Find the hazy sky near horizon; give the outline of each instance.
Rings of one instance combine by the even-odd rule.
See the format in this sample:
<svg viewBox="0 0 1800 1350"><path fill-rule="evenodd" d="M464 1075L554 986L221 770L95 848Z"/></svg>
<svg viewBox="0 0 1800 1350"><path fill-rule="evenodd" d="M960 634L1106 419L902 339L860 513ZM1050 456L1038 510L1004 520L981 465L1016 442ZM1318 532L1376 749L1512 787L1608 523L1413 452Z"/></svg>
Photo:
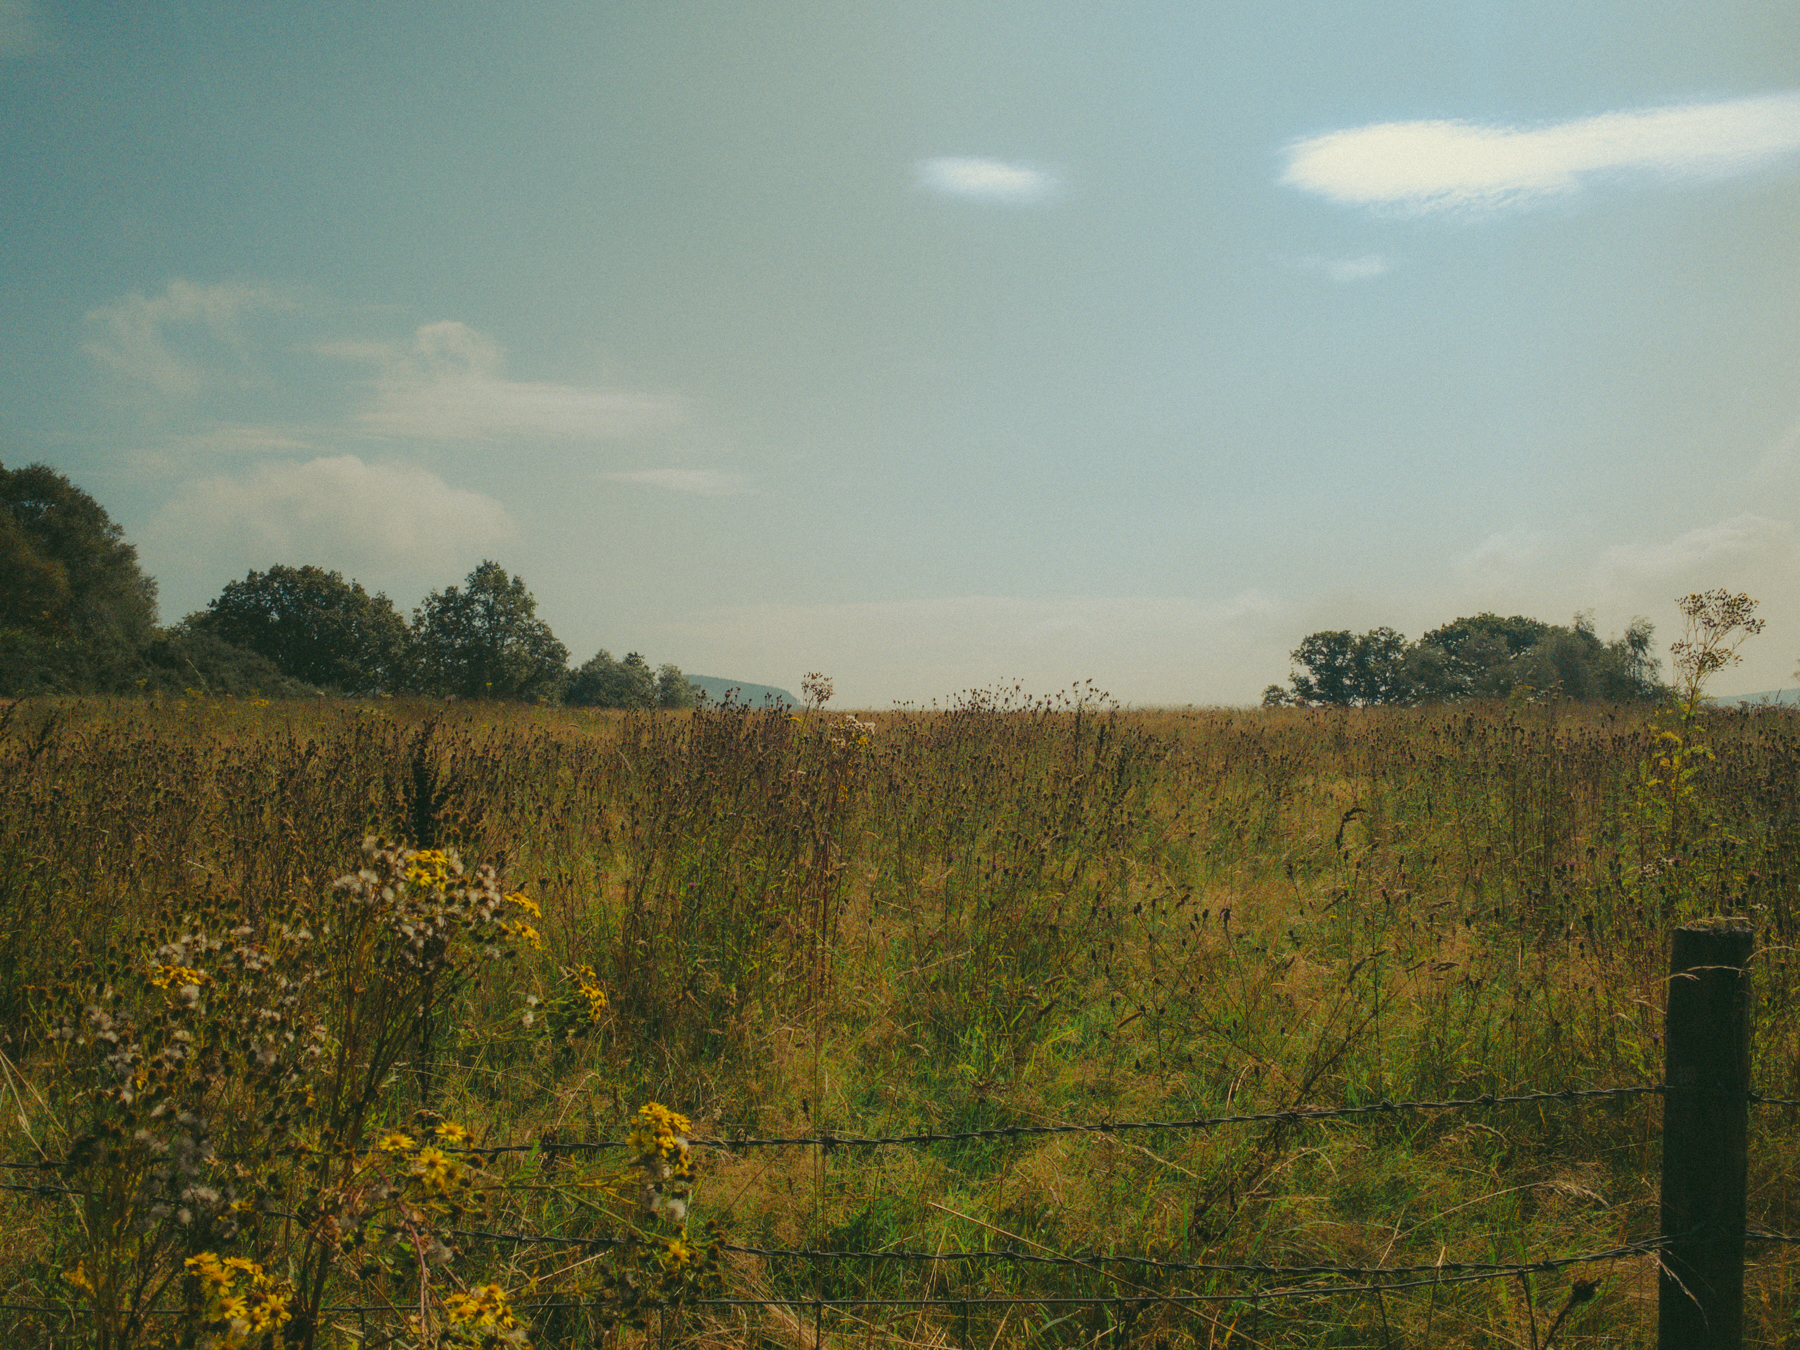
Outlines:
<svg viewBox="0 0 1800 1350"><path fill-rule="evenodd" d="M1768 626L1718 692L1784 686L1800 649L1800 3L1093 4L355 3L0 3L0 461L52 463L125 525L174 620L253 567L313 563L355 576L407 609L491 556L524 577L577 662L599 648L790 689L812 668L833 674L842 704L878 707L1016 679L1041 692L1089 678L1129 703L1252 703L1308 631L1389 624L1410 635L1482 609L1561 621L1590 608L1604 636L1642 613L1674 639L1679 594L1720 585L1759 596Z"/></svg>

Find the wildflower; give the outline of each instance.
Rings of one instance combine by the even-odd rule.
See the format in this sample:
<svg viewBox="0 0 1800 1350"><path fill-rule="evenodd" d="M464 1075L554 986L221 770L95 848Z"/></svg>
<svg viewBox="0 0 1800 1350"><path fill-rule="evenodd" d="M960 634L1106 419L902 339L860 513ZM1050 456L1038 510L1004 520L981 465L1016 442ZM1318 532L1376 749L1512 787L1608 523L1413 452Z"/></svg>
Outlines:
<svg viewBox="0 0 1800 1350"><path fill-rule="evenodd" d="M666 1159L677 1157L685 1159L688 1152L688 1135L692 1128L688 1118L652 1101L641 1108L629 1139L629 1145L640 1158L656 1157Z"/></svg>
<svg viewBox="0 0 1800 1350"><path fill-rule="evenodd" d="M691 1264L695 1256L694 1249L679 1237L667 1242L659 1259L664 1269L672 1273L677 1273Z"/></svg>
<svg viewBox="0 0 1800 1350"><path fill-rule="evenodd" d="M194 987L197 998L199 985L209 980L209 975L204 971L184 966L171 964L158 966L150 978L150 984L161 989L167 989L173 986Z"/></svg>
<svg viewBox="0 0 1800 1350"><path fill-rule="evenodd" d="M407 861L404 874L407 881L432 890L444 890L450 882L454 865L448 855L442 850L421 850L412 854Z"/></svg>
<svg viewBox="0 0 1800 1350"><path fill-rule="evenodd" d="M521 893L515 893L505 896L506 900L535 918L541 918L542 914L540 906L528 897Z"/></svg>
<svg viewBox="0 0 1800 1350"><path fill-rule="evenodd" d="M457 1171L456 1165L438 1148L427 1147L419 1151L409 1173L428 1189L441 1193L446 1190L455 1179Z"/></svg>
<svg viewBox="0 0 1800 1350"><path fill-rule="evenodd" d="M389 1131L377 1141L376 1148L381 1151L390 1152L412 1152L417 1146L416 1142L411 1136L399 1131Z"/></svg>
<svg viewBox="0 0 1800 1350"><path fill-rule="evenodd" d="M466 1292L452 1293L445 1298L445 1309L453 1326L477 1328L511 1328L515 1323L505 1292L497 1284L490 1283Z"/></svg>
<svg viewBox="0 0 1800 1350"><path fill-rule="evenodd" d="M440 1143L448 1146L465 1145L469 1142L470 1136L465 1128L454 1122L444 1121L435 1126L433 1132Z"/></svg>
<svg viewBox="0 0 1800 1350"><path fill-rule="evenodd" d="M610 1002L598 982L598 976L590 965L580 965L570 968L569 973L575 977L578 995L586 1004L586 1020L597 1025Z"/></svg>

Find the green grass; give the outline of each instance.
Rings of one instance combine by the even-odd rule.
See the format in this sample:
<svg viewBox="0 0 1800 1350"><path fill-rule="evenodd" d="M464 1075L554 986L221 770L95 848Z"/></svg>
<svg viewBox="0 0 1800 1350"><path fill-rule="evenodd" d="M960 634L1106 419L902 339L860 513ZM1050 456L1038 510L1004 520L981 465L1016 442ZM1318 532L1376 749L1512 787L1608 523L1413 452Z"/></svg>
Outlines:
<svg viewBox="0 0 1800 1350"><path fill-rule="evenodd" d="M1800 914L1800 719L1788 712L1704 714L1692 730L1712 750L1672 818L1652 778L1657 729L1646 711L1550 705L1412 710L1143 713L975 698L947 712L791 717L774 711L622 715L461 706L85 701L14 708L0 737L0 1158L62 1157L104 1118L101 1069L77 1071L49 1033L105 985L149 1028L170 996L143 982L152 949L194 921L264 937L324 904L333 880L362 866L364 836L456 850L541 906L541 948L517 939L444 950L442 983L380 1005L396 1056L335 1139L356 1158L426 1105L488 1144L621 1137L646 1100L686 1113L700 1132L899 1134L1657 1082L1668 933L1682 919L1729 911L1756 923L1756 1083L1766 1094L1800 1096L1791 948ZM1118 1253L1190 1261L1398 1265L1542 1259L1655 1233L1659 1108L1646 1099L1125 1134L1040 1136L876 1149L704 1151L689 1235L769 1247ZM832 1311L821 1326L833 1345L1539 1346L1571 1287L1570 1273L1370 1295L1255 1300L1237 1277L1019 1264L825 1264L724 1253L717 1279L731 1295L801 1297L1244 1293L1212 1305ZM320 1319L314 1344L453 1344L442 1297L493 1281L519 1305L650 1281L674 1225L633 1216L633 1171L618 1158L502 1156L455 1219L434 1211L414 1226L601 1235L636 1227L646 1245L609 1255L460 1238L453 1262L426 1270L433 1324L421 1333L395 1314ZM0 1192L0 1298L78 1314L0 1312L6 1344L88 1344L92 1299L64 1274L105 1245L79 1201ZM152 1189L119 1202L138 1230L120 1261L165 1283L161 1307L196 1300L179 1266L196 1249L254 1259L268 1271L315 1271L323 1304L386 1301L398 1286L318 1255L316 1222L259 1220L237 1235L151 1213ZM811 1346L811 1311L692 1309L637 1329L566 1308L518 1317L540 1347L616 1341ZM1655 1271L1637 1259L1591 1268L1602 1288L1564 1324L1557 1346L1646 1344L1655 1321ZM1751 1222L1796 1232L1797 1112L1764 1107L1752 1115ZM322 1139L306 1109L279 1139L254 1074L206 1085L180 1078L216 1141ZM1792 1248L1752 1248L1749 1343L1786 1346L1800 1330ZM294 1023L335 1028L367 984L328 960L294 998ZM260 1203L303 1215L304 1169L270 1160ZM120 1326L111 1344L175 1344L203 1311ZM591 967L610 1004L598 1025L581 1017L576 968Z"/></svg>

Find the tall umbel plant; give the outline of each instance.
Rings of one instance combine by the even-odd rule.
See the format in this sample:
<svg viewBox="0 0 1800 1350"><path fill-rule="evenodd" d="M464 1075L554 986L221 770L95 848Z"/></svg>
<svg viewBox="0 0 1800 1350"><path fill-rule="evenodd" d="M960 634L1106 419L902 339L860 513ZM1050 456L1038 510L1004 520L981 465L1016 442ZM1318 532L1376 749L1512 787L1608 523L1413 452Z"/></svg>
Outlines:
<svg viewBox="0 0 1800 1350"><path fill-rule="evenodd" d="M1720 589L1687 595L1679 601L1685 621L1684 636L1670 647L1676 678L1674 704L1652 723L1653 753L1640 765L1637 797L1640 837L1639 883L1643 894L1654 900L1659 917L1669 922L1724 908L1742 892L1746 864L1742 840L1725 828L1702 789L1704 772L1715 756L1704 736L1706 687L1713 675L1742 661L1737 648L1764 628L1764 620L1755 617L1756 599Z"/></svg>

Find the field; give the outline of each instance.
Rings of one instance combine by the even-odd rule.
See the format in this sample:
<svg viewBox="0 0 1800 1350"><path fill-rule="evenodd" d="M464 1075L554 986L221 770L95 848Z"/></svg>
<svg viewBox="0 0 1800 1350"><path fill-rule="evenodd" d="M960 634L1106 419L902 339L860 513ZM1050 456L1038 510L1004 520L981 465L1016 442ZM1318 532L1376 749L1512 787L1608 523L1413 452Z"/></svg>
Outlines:
<svg viewBox="0 0 1800 1350"><path fill-rule="evenodd" d="M1523 1264L1616 1248L1657 1233L1659 1101L1646 1095L1117 1131L1040 1129L1658 1083L1669 931L1684 918L1734 912L1755 922L1755 1085L1766 1096L1800 1097L1793 944L1800 906L1800 717L1791 711L1679 714L1554 703L1391 711L1121 712L1076 693L1041 704L981 694L939 711L600 714L460 705L82 700L0 713L0 1128L0 1344L31 1345L712 1345L1537 1347L1588 1347L1654 1340L1653 1254L1484 1279L1182 1269L1193 1264L1433 1268ZM1751 1226L1800 1232L1800 1109L1763 1105L1751 1117ZM1800 1345L1800 1253L1753 1245L1747 1282L1749 1344ZM977 1137L869 1145L700 1146L689 1139L968 1134Z"/></svg>

